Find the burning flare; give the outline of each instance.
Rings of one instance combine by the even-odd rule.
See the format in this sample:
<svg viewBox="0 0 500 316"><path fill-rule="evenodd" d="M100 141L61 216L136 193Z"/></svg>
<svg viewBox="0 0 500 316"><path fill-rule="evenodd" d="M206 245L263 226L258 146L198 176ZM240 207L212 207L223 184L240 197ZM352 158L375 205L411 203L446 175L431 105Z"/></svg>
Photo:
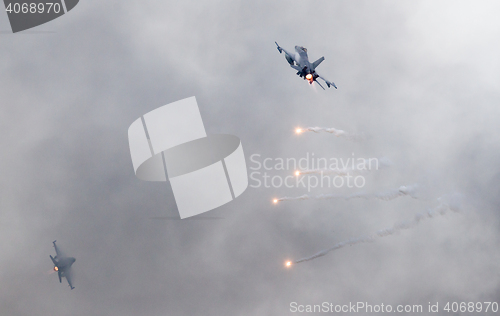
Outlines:
<svg viewBox="0 0 500 316"><path fill-rule="evenodd" d="M54 268L54 271L58 271L58 267L56 265Z"/></svg>
<svg viewBox="0 0 500 316"><path fill-rule="evenodd" d="M286 267L289 268L292 266L292 262L291 261L287 261L285 264Z"/></svg>
<svg viewBox="0 0 500 316"><path fill-rule="evenodd" d="M347 139L348 140L356 142L359 142L364 140L364 135L360 134L356 134L347 132L346 131L334 128L314 127L308 127L304 128L297 128L296 131L297 134L301 134L303 133L310 132L319 133L324 132L332 134L338 137L342 137Z"/></svg>

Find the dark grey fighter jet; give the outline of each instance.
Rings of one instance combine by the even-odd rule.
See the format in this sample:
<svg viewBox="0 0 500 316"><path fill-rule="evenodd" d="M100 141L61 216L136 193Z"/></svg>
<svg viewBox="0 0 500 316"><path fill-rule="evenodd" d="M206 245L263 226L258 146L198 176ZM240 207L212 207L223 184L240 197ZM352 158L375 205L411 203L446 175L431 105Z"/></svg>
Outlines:
<svg viewBox="0 0 500 316"><path fill-rule="evenodd" d="M295 46L295 52L287 51L281 47L275 42L280 53L285 52L285 57L291 67L298 71L297 74L298 75L306 80L311 84L314 82L318 83L319 86L324 89L324 88L317 80L317 78L321 78L325 82L328 87L332 86L337 89L337 87L334 83L327 80L316 72L316 68L324 59L324 57L319 58L319 59L312 63L309 62L306 48L299 46Z"/></svg>
<svg viewBox="0 0 500 316"><path fill-rule="evenodd" d="M71 289L71 290L75 288L72 286L71 277L71 268L72 264L77 260L72 257L66 257L58 248L55 240L53 243L56 253L55 257L50 256L51 259L54 265L54 271L58 272L59 281L62 282L62 277L65 277Z"/></svg>

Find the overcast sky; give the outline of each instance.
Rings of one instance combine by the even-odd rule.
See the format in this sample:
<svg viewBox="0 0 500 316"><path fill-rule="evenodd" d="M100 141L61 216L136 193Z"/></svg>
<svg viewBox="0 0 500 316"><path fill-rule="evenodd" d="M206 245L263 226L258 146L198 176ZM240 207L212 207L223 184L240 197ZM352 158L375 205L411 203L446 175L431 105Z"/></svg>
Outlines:
<svg viewBox="0 0 500 316"><path fill-rule="evenodd" d="M365 302L372 304L420 304L427 308L428 303L500 301L500 201L499 144L500 4L496 1L159 1L106 1L82 0L72 11L53 21L24 32L12 34L6 13L0 14L0 146L0 315L291 315L290 303L307 304ZM366 174L366 192L379 192L418 182L424 200L401 197L392 201L366 200L309 200L271 204L272 198L308 194L305 188L248 188L238 199L196 218L180 221L170 183L144 182L134 176L127 137L128 126L139 117L157 107L195 95L208 133L227 133L240 137L249 169L254 166L249 157L257 153L263 158L300 158L312 153L318 158L387 157L394 163L390 168ZM463 202L461 210L424 221L414 228L372 242L339 249L317 259L284 268L285 261L301 259L346 239L371 234L438 205L437 197L460 192ZM275 47L274 40L291 51L296 44L307 48L311 60L326 57L317 72L338 84L338 90L310 86L298 77ZM55 254L51 243L54 239L67 254L76 257L74 291L59 283L48 254ZM356 143L326 133L294 135L295 127L331 127L365 135L365 141ZM317 188L309 194L359 192L354 189ZM269 175L288 176L293 170L269 170Z"/></svg>

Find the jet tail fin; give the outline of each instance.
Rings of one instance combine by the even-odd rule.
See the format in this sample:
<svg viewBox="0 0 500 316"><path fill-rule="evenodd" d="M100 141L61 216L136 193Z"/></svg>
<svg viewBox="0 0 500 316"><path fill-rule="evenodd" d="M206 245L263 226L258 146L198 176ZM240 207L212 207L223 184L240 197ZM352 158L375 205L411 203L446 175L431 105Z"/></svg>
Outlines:
<svg viewBox="0 0 500 316"><path fill-rule="evenodd" d="M337 87L334 82L330 82L326 80L325 81L325 82L330 89L330 86L333 86L336 90L337 88Z"/></svg>
<svg viewBox="0 0 500 316"><path fill-rule="evenodd" d="M324 59L324 57L322 57L320 58L314 62L312 64L313 69L315 69Z"/></svg>
<svg viewBox="0 0 500 316"><path fill-rule="evenodd" d="M325 89L317 80L316 82L324 91Z"/></svg>
<svg viewBox="0 0 500 316"><path fill-rule="evenodd" d="M282 49L275 40L275 43L279 52L282 53Z"/></svg>
<svg viewBox="0 0 500 316"><path fill-rule="evenodd" d="M53 258L50 254L49 256L54 264L56 266L57 266L57 262L55 261L54 256Z"/></svg>

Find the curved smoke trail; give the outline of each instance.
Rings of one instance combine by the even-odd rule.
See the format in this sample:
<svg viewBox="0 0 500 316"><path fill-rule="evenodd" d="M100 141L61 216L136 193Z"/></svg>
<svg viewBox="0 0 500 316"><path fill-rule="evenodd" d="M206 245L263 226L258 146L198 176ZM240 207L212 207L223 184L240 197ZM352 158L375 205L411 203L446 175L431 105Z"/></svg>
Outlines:
<svg viewBox="0 0 500 316"><path fill-rule="evenodd" d="M460 210L459 205L456 199L450 203L446 203L442 202L443 198L437 199L442 203L434 208L430 209L425 212L419 213L416 214L413 219L408 220L397 223L391 227L377 231L376 233L369 236L365 236L349 239L336 244L330 248L320 251L313 255L294 261L294 263L299 263L312 260L324 256L330 252L344 247L350 245L371 242L375 241L376 239L392 235L402 230L413 228L426 218L432 218L439 215L445 215L450 210L456 212Z"/></svg>

